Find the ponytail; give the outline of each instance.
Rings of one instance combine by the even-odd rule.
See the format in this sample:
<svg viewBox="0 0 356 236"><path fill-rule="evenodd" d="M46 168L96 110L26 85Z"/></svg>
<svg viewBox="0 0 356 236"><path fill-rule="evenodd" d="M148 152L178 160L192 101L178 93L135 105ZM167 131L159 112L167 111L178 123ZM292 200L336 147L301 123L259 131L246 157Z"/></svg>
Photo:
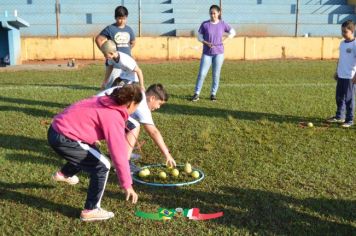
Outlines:
<svg viewBox="0 0 356 236"><path fill-rule="evenodd" d="M140 86L136 84L126 84L122 87L117 88L109 95L119 106L124 105L133 102L136 104L140 103L142 99L142 94Z"/></svg>

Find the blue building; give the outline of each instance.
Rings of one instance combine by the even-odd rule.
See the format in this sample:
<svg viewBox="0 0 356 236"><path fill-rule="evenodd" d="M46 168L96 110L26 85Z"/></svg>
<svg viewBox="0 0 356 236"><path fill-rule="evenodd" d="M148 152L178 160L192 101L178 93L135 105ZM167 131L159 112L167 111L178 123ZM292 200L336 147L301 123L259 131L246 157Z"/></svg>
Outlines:
<svg viewBox="0 0 356 236"><path fill-rule="evenodd" d="M133 28L137 35L146 36L194 36L201 22L209 18L208 10L211 4L222 5L223 19L234 27L240 36L303 36L307 34L311 36L340 36L340 24L344 21L350 19L356 21L355 9L353 5L348 5L346 0L221 0L105 0L58 0L58 8L55 0L0 0L0 13L17 11L19 16L29 22L32 27L24 28L21 32L23 36L94 36L107 25L114 22L114 8L119 5L125 5L129 11L128 24Z"/></svg>

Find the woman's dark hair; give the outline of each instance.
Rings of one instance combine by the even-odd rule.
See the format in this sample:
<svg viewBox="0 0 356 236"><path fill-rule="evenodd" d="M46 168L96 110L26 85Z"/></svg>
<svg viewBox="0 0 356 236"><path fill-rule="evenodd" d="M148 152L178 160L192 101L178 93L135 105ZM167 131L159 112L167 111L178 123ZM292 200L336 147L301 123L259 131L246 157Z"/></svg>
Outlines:
<svg viewBox="0 0 356 236"><path fill-rule="evenodd" d="M213 9L219 12L220 13L219 18L220 20L221 18L221 8L219 6L215 5L211 5L210 10L209 8L209 13L210 13L212 9Z"/></svg>
<svg viewBox="0 0 356 236"><path fill-rule="evenodd" d="M126 7L122 6L118 6L117 8L116 6L115 13L115 18L122 17L128 17L128 11Z"/></svg>
<svg viewBox="0 0 356 236"><path fill-rule="evenodd" d="M169 97L169 96L162 84L153 84L149 86L146 91L146 95L150 96L154 96L158 99L162 101L167 102Z"/></svg>
<svg viewBox="0 0 356 236"><path fill-rule="evenodd" d="M142 94L140 86L136 84L125 84L124 86L114 89L114 90L109 96L119 105L123 105L133 102L136 104L140 103L142 99Z"/></svg>

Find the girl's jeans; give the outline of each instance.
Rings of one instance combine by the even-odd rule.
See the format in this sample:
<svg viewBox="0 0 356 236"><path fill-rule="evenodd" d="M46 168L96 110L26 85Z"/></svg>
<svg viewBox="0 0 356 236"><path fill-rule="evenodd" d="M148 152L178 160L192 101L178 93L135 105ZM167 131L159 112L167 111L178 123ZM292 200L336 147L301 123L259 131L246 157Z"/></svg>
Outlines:
<svg viewBox="0 0 356 236"><path fill-rule="evenodd" d="M195 90L195 94L200 94L203 84L208 72L211 65L212 65L212 80L211 95L216 95L219 85L220 78L220 74L224 59L224 54L219 54L210 56L208 55L203 54L201 60L200 64L200 68L196 83Z"/></svg>

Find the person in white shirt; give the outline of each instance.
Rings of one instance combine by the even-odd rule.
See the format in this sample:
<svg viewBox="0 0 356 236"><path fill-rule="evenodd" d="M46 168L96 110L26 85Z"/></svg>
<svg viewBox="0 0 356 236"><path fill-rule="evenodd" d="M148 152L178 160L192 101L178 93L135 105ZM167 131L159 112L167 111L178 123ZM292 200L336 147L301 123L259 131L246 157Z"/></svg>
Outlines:
<svg viewBox="0 0 356 236"><path fill-rule="evenodd" d="M356 43L354 35L355 29L355 24L352 20L348 20L343 23L341 27L342 31L342 35L344 39L340 44L339 51L339 59L336 72L334 77L337 81L336 92L336 98L337 110L335 116L328 119L327 122L332 123L341 123L343 128L348 128L352 126L353 122L355 106L355 94L356 72Z"/></svg>
<svg viewBox="0 0 356 236"><path fill-rule="evenodd" d="M124 53L117 51L115 42L111 40L106 40L102 45L100 49L104 55L107 60L108 65L106 68L105 76L100 89L106 89L112 87L114 83L118 83L123 80L126 83L139 83L141 88L144 89L144 79L142 71L139 67L134 59L128 55ZM120 75L112 75L113 68L120 69Z"/></svg>
<svg viewBox="0 0 356 236"><path fill-rule="evenodd" d="M176 166L176 163L169 150L160 132L154 123L151 112L157 110L164 104L168 101L169 96L162 84L151 84L148 88L144 94L143 92L143 98L136 110L129 118L126 125L127 132L126 133L128 148L128 159L130 159L133 148L138 138L140 130L140 125L143 125L144 129L153 140L158 147L165 158L165 162L167 166ZM103 96L110 93L119 86L116 86L101 92L96 96Z"/></svg>

